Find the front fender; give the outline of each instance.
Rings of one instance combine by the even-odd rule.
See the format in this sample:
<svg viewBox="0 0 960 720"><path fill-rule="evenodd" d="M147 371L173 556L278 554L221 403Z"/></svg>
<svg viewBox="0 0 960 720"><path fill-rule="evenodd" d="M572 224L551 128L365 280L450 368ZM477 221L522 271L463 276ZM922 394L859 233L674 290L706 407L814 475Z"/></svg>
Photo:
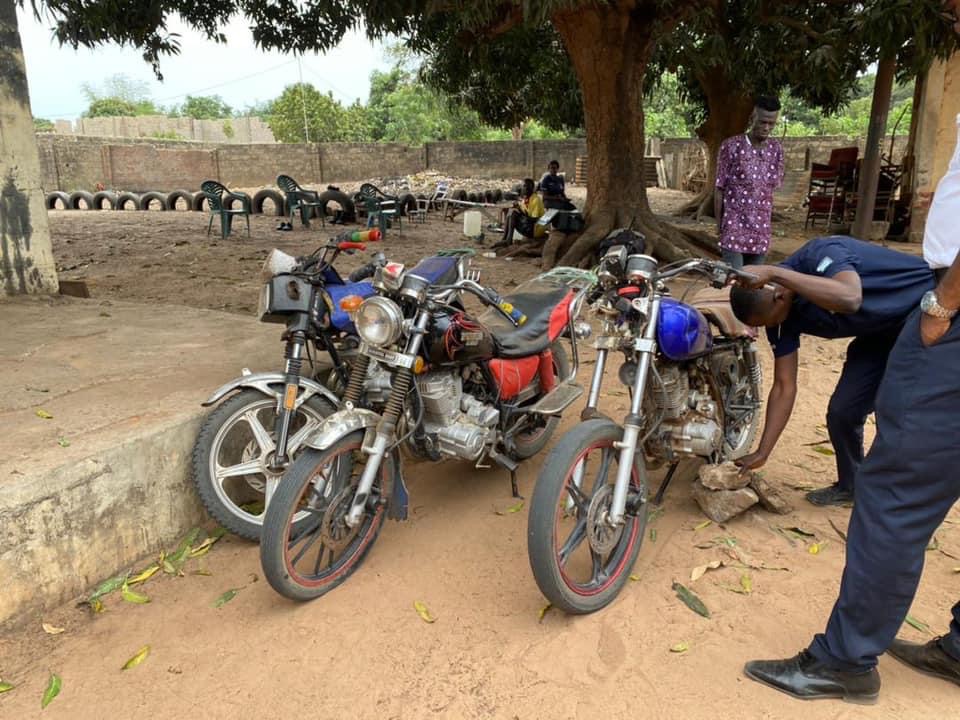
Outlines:
<svg viewBox="0 0 960 720"><path fill-rule="evenodd" d="M251 373L245 370L241 377L236 378L217 389L202 405L207 406L213 405L230 393L240 388L250 388L255 389L270 397L281 399L285 382L285 374L278 372ZM341 401L334 393L324 386L312 379L300 376L298 383L303 390L297 398L295 408L299 408L301 404L314 395L319 394L329 401L338 409L341 405Z"/></svg>
<svg viewBox="0 0 960 720"><path fill-rule="evenodd" d="M369 410L357 408L350 408L341 410L325 418L318 429L308 436L304 442L306 446L320 450L326 449L334 444L338 440L358 430L364 430L376 426L382 418L379 414Z"/></svg>

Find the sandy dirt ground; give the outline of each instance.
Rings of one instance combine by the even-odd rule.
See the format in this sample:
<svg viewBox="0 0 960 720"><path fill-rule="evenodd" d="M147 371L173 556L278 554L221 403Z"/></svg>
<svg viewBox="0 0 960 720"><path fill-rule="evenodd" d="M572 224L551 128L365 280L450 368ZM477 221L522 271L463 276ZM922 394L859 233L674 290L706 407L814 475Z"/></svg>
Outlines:
<svg viewBox="0 0 960 720"><path fill-rule="evenodd" d="M871 709L829 701L806 705L744 679L741 669L747 659L793 655L822 629L838 589L843 560L848 509L815 509L803 501L802 491L834 481L833 460L808 445L825 439L824 409L841 367L845 342L804 341L798 407L764 473L785 488L797 511L785 517L754 510L724 526L706 526L690 495L690 472L679 474L633 568L636 578L607 610L582 618L547 611L529 570L526 551L526 507L513 513L507 474L457 462L407 466L412 510L408 523L387 525L365 563L341 588L310 604L295 604L278 597L261 577L257 547L227 536L207 556L188 561L185 577L156 576L139 587L152 601L138 606L111 595L98 616L69 604L0 637L0 678L17 686L0 697L1 718L253 718L257 717L586 719L597 718L717 718L896 719L955 717L958 688L911 671L886 656L879 661L884 684L880 705ZM321 229L275 233L275 218L254 218L254 235L208 242L199 213L52 213L55 250L65 277L85 277L95 296L168 302L246 312L255 304L256 271L271 245L300 253L327 237ZM960 593L960 514L954 509L929 552L922 586L911 613L934 633L946 632L949 609ZM408 262L439 247L464 245L458 225L435 221L388 238L389 255ZM722 568L690 583L692 568L726 556L711 542L734 537L740 547L775 570L751 570L753 592L740 595L742 569ZM487 282L506 288L537 270L532 262L477 259ZM692 613L671 591L672 581L682 581L698 593L712 613L709 620ZM616 417L625 411L626 392L612 381L606 385L604 407ZM50 672L62 677L62 691L44 711L39 706ZM529 496L541 461L533 460L520 467L521 492ZM139 666L123 672L121 666L145 644L151 653ZM414 611L414 601L424 602L437 619L428 625ZM932 636L905 625L902 635L921 642ZM813 537L785 537L777 528L800 528ZM229 588L240 591L219 609L215 601ZM803 241L794 234L777 238L780 246ZM66 628L62 634L48 635L40 623ZM689 645L685 653L670 652L679 642ZM770 352L762 351L769 381ZM678 198L656 198L663 207Z"/></svg>

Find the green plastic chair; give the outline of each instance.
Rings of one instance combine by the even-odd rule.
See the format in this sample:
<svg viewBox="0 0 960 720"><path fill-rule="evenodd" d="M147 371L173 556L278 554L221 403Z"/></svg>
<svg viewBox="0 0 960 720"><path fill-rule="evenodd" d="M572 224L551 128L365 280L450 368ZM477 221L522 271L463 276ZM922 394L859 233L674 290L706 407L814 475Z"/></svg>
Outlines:
<svg viewBox="0 0 960 720"><path fill-rule="evenodd" d="M367 227L371 228L375 225L380 229L382 237L386 237L387 229L395 223L398 231L402 235L402 222L399 210L397 198L386 194L374 185L369 183L364 183L358 191L363 201L367 214Z"/></svg>
<svg viewBox="0 0 960 720"><path fill-rule="evenodd" d="M245 193L231 191L219 182L212 180L205 180L201 185L201 192L207 199L210 212L207 234L209 236L211 232L214 217L220 216L221 234L222 239L226 239L231 232L233 216L242 215L246 221L248 237L250 237L250 218L252 203L250 196ZM240 200L240 207L235 208L231 205L234 200ZM227 199L231 202L230 206L226 205Z"/></svg>
<svg viewBox="0 0 960 720"><path fill-rule="evenodd" d="M321 202L319 192L302 188L291 176L279 175L277 179L277 185L285 193L289 219L291 222L295 213L299 211L301 222L304 227L309 227L311 211L316 209L315 216L319 218L325 228L325 203Z"/></svg>

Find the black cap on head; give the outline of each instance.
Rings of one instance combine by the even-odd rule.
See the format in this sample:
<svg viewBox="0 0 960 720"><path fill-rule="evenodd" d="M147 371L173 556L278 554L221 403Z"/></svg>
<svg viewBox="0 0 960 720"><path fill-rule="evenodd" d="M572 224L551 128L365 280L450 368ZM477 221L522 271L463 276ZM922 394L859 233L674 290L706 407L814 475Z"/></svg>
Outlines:
<svg viewBox="0 0 960 720"><path fill-rule="evenodd" d="M780 99L774 96L761 95L756 98L755 105L759 109L770 112L779 112L781 109Z"/></svg>

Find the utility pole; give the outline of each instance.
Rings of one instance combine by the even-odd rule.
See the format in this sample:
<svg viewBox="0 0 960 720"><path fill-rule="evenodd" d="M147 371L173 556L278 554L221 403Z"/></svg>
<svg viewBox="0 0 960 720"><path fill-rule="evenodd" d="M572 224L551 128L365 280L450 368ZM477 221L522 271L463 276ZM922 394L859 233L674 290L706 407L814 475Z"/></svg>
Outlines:
<svg viewBox="0 0 960 720"><path fill-rule="evenodd" d="M308 125L303 79L301 58L298 54L297 59L300 91L302 107L305 139L308 144L310 140Z"/></svg>
<svg viewBox="0 0 960 720"><path fill-rule="evenodd" d="M880 172L881 156L881 147L885 134L892 94L896 65L896 56L881 58L878 66L871 108L871 114L864 156L862 163L858 185L858 198L856 215L851 232L854 237L864 240L868 240L873 219Z"/></svg>

